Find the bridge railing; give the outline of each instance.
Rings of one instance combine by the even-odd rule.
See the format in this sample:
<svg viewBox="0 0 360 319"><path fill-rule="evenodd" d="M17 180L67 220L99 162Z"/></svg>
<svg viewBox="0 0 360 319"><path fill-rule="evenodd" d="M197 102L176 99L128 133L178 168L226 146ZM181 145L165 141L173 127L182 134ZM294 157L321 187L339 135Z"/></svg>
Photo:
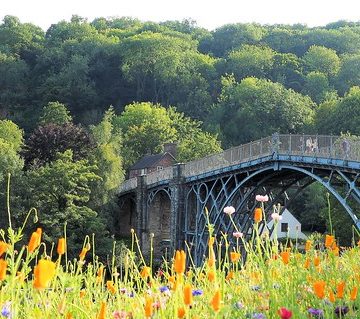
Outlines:
<svg viewBox="0 0 360 319"><path fill-rule="evenodd" d="M333 159L337 159L359 161L360 159L360 141L358 137L335 136L315 135L278 135L277 148L277 152L280 154L296 155L318 157Z"/></svg>
<svg viewBox="0 0 360 319"><path fill-rule="evenodd" d="M183 173L184 177L188 177L193 176L223 168L234 165L253 159L265 156L271 154L273 148L273 144L272 137L267 137L262 139L228 149L223 152L208 156L199 160L195 160L185 164Z"/></svg>
<svg viewBox="0 0 360 319"><path fill-rule="evenodd" d="M167 167L161 170L155 171L147 174L145 178L147 186L164 180L169 180L173 178L173 166L169 166L171 167Z"/></svg>
<svg viewBox="0 0 360 319"><path fill-rule="evenodd" d="M189 177L198 175L244 162L276 153L282 155L294 155L347 160L360 161L360 138L356 137L315 135L292 134L288 135L274 134L273 136L265 138L231 148L220 153L210 155L201 159L189 162L184 165L183 173L184 177ZM173 178L173 166L157 171L146 174L146 184L150 185L165 180L169 180ZM120 187L120 192L124 192L133 189L137 187L137 178L132 178L124 182Z"/></svg>

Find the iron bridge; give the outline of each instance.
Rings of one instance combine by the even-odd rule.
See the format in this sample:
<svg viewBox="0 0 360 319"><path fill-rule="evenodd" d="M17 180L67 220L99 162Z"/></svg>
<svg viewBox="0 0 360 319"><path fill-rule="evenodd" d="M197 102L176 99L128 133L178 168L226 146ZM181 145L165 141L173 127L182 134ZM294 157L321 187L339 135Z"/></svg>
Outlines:
<svg viewBox="0 0 360 319"><path fill-rule="evenodd" d="M234 228L227 215L223 213L223 208L230 205L235 207L236 211L233 218L240 231L250 237L253 227L253 211L256 205L255 194L268 194L270 199L265 208L266 220L269 220L273 205L280 202L284 210L299 193L316 181L325 187L329 193L335 197L353 221L355 226L360 230L360 221L357 215L360 204L360 139L356 137L322 136L318 135L275 135L229 149L217 154L183 164L177 164L159 171L125 181L121 186L118 193L120 206L129 211L121 213L129 219L125 221L120 218L119 228L126 222L137 231L142 246L146 247L149 242L149 234L153 233L155 237L155 255L164 253L164 249L179 249L186 242L190 248L195 263L199 263L206 253L209 234L207 224L207 217L214 226L215 234L232 233ZM206 207L209 215L204 212Z"/></svg>

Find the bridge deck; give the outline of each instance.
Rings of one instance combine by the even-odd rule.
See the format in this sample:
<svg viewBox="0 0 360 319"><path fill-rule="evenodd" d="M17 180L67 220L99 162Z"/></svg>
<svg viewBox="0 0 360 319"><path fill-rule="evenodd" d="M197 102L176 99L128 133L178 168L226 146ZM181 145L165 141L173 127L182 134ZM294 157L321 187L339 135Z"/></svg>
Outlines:
<svg viewBox="0 0 360 319"><path fill-rule="evenodd" d="M274 160L288 161L322 165L327 165L343 167L356 170L360 170L360 139L357 137L347 137L315 135L283 135L275 134L272 136L264 138L245 144L237 146L216 154L210 155L201 159L192 161L184 164L182 175L186 181L191 181L218 174L224 172L248 167L265 161ZM147 174L145 180L147 185L162 184L168 183L174 176L174 167L172 166L160 171ZM133 178L125 181L120 187L118 192L122 193L130 191L137 187L137 178Z"/></svg>

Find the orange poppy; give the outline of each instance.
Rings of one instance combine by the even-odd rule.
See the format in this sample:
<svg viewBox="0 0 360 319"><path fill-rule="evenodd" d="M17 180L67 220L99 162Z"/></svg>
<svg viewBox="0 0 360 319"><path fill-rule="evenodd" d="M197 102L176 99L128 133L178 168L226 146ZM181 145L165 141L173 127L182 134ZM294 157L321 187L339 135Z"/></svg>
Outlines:
<svg viewBox="0 0 360 319"><path fill-rule="evenodd" d="M255 223L259 223L262 219L262 208L256 208L254 212L254 219Z"/></svg>

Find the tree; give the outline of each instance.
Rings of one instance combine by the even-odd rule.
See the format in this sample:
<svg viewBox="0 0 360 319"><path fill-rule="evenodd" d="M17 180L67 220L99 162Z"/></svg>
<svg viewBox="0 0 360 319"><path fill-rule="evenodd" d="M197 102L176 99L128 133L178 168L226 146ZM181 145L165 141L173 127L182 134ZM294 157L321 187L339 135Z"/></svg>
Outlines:
<svg viewBox="0 0 360 319"><path fill-rule="evenodd" d="M271 49L267 47L261 47L250 45L243 45L240 49L236 50L230 52L227 61L227 73L229 74L233 73L238 81L246 77L252 76L260 78L266 77L273 66L275 52Z"/></svg>
<svg viewBox="0 0 360 319"><path fill-rule="evenodd" d="M41 166L54 160L58 152L64 152L69 149L72 150L74 160L78 160L86 158L90 152L94 147L93 141L89 133L80 125L75 125L71 123L60 125L49 123L51 124L46 124L35 129L26 142L23 153L27 167L34 166Z"/></svg>
<svg viewBox="0 0 360 319"><path fill-rule="evenodd" d="M103 222L97 218L97 213L87 206L91 193L91 184L100 179L100 178L95 172L97 168L86 160L73 161L72 150L68 150L63 153L58 153L54 161L43 166L27 172L25 186L27 190L24 196L25 205L27 208L36 207L39 213L39 224L43 229L44 233L44 237L47 242L56 242L59 237L63 237L63 233L65 222L67 226L67 245L70 249L70 256L76 256L81 249L82 243L84 239L83 235L93 231L95 232L97 240L104 243L107 236ZM92 226L97 223L97 230ZM99 247L103 251L104 245Z"/></svg>
<svg viewBox="0 0 360 319"><path fill-rule="evenodd" d="M22 60L10 55L3 54L0 49L0 75L1 73L0 82L0 116L10 118L22 123L29 122L28 118L25 119L23 115L26 112L28 96L29 80L30 74L28 65Z"/></svg>
<svg viewBox="0 0 360 319"><path fill-rule="evenodd" d="M305 66L308 72L320 72L330 76L336 75L340 68L340 59L337 55L335 51L325 47L312 45L306 53L303 58L304 60Z"/></svg>
<svg viewBox="0 0 360 319"><path fill-rule="evenodd" d="M176 129L176 141L178 141L177 154L177 160L180 162L185 162L207 156L211 154L220 152L222 149L219 141L216 135L206 132L201 129L201 122L199 121L193 120L182 113L177 112L175 108L169 108L167 112L172 122L172 126Z"/></svg>
<svg viewBox="0 0 360 319"><path fill-rule="evenodd" d="M360 110L359 106L360 104L360 87L354 87L337 103L333 123L332 121L333 133L338 134L348 132L355 135L360 135Z"/></svg>
<svg viewBox="0 0 360 319"><path fill-rule="evenodd" d="M337 130L336 124L336 113L337 107L339 103L339 98L333 98L326 100L322 103L319 106L316 111L315 118L315 125L316 129L319 134L336 134Z"/></svg>
<svg viewBox="0 0 360 319"><path fill-rule="evenodd" d="M15 151L16 152L18 152L23 145L23 130L22 130L13 122L9 120L0 120L0 138L11 146Z"/></svg>
<svg viewBox="0 0 360 319"><path fill-rule="evenodd" d="M150 103L134 103L126 107L124 112L113 120L115 131L121 131L123 135L123 148L124 160L127 168L137 160L149 153L154 154L162 152L164 144L168 142L177 142L179 150L177 159L181 161L186 161L208 155L221 150L217 136L204 132L201 128L201 122L188 118L182 113L177 112L175 108L171 107L167 109L159 105L154 105Z"/></svg>
<svg viewBox="0 0 360 319"><path fill-rule="evenodd" d="M213 111L212 118L212 123L219 123L220 133L223 138L223 143L227 146L233 146L273 134L274 132L287 133L293 133L300 132L310 125L313 120L314 111L313 110L315 106L311 99L289 89L285 89L281 84L271 82L263 79L245 78L238 84L232 76L223 78L222 82L223 86L219 101Z"/></svg>
<svg viewBox="0 0 360 319"><path fill-rule="evenodd" d="M310 96L313 101L319 104L319 103L323 102L326 98L331 92L335 93L334 89L332 89L329 83L329 81L326 75L320 72L311 72L306 75L305 79L305 83L302 92L304 94Z"/></svg>
<svg viewBox="0 0 360 319"><path fill-rule="evenodd" d="M225 25L217 29L213 32L213 36L212 51L214 55L219 57L224 56L229 52L236 48L238 48L242 45L248 44L253 45L258 43L263 37L267 33L264 27L257 24L239 24L231 24Z"/></svg>
<svg viewBox="0 0 360 319"><path fill-rule="evenodd" d="M105 114L101 122L97 125L90 128L95 141L96 145L92 155L94 161L97 167L96 174L102 178L94 186L92 200L98 208L105 204L110 200L121 183L123 182L125 174L123 167L123 159L121 155L122 151L122 140L121 135L116 133L114 129L113 122L115 116L112 106Z"/></svg>
<svg viewBox="0 0 360 319"><path fill-rule="evenodd" d="M162 151L164 143L174 141L176 136L176 131L171 125L171 120L167 114L166 109L158 105L142 102L144 103L134 103L125 107L125 111L119 116L115 117L113 120L114 127L117 132L122 132L123 136L123 154L126 154L125 159L125 167L128 167L144 155L149 153L154 154Z"/></svg>
<svg viewBox="0 0 360 319"><path fill-rule="evenodd" d="M274 58L273 66L269 73L269 77L273 82L277 82L283 84L286 88L290 88L298 92L300 92L303 86L304 82L302 72L302 63L301 59L294 54L290 53L281 54L279 53L275 53Z"/></svg>
<svg viewBox="0 0 360 319"><path fill-rule="evenodd" d="M1 186L0 193L4 194L6 191L6 186L5 182L7 182L7 178L8 174L14 175L15 174L19 174L22 168L23 168L24 162L17 153L13 145L6 141L2 138L0 138L0 180Z"/></svg>
<svg viewBox="0 0 360 319"><path fill-rule="evenodd" d="M53 124L60 125L72 122L72 118L69 111L68 110L64 104L57 102L49 102L43 109L43 113L39 119L39 123L40 125L44 125L52 123Z"/></svg>
<svg viewBox="0 0 360 319"><path fill-rule="evenodd" d="M352 55L346 55L342 58L342 62L340 70L336 79L336 87L342 95L346 92L353 86L360 86L360 54L356 54Z"/></svg>

